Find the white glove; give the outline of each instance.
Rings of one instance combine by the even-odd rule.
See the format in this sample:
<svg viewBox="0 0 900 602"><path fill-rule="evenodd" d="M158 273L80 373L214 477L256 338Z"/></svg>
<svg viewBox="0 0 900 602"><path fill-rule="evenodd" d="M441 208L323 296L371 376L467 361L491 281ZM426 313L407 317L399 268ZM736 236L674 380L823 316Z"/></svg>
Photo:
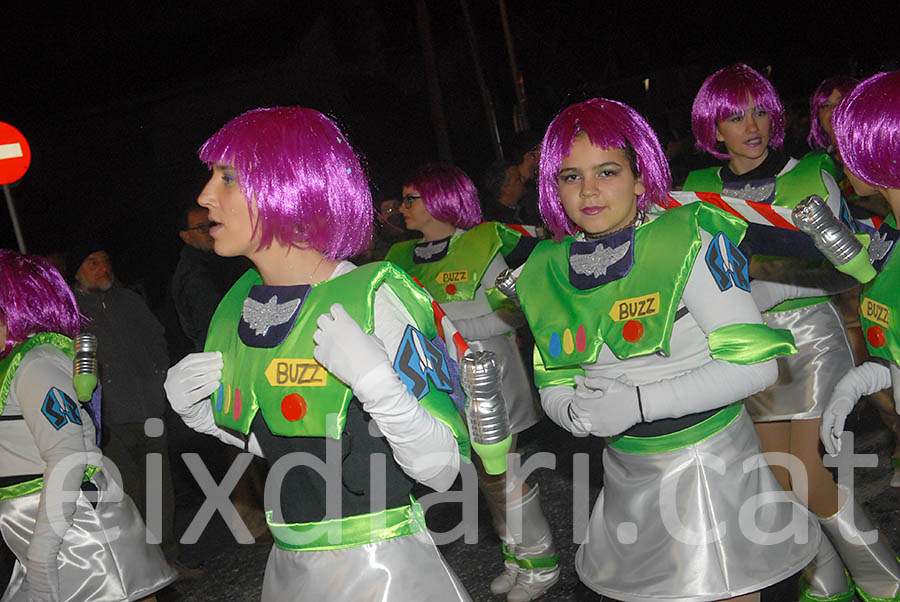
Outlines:
<svg viewBox="0 0 900 602"><path fill-rule="evenodd" d="M594 436L612 436L620 434L632 426L642 421L637 388L621 380L597 376L586 378L576 375L574 379L576 384L575 394L572 403L572 411Z"/></svg>
<svg viewBox="0 0 900 602"><path fill-rule="evenodd" d="M328 313L322 314L317 320L318 329L313 333L313 339L316 344L314 351L314 358L329 371L350 387L359 398L363 401L357 386L364 376L382 365L391 368L391 363L383 345L376 337L366 334L340 304L334 304Z"/></svg>
<svg viewBox="0 0 900 602"><path fill-rule="evenodd" d="M833 455L839 454L841 447L841 436L843 432L846 418L853 409L860 397L871 394L891 386L891 370L879 363L870 361L849 370L838 382L830 399L823 410L820 432L820 438L827 453Z"/></svg>
<svg viewBox="0 0 900 602"><path fill-rule="evenodd" d="M220 352L190 353L168 370L164 386L170 405L187 423L188 417L199 412L197 406L219 388L224 363Z"/></svg>
<svg viewBox="0 0 900 602"><path fill-rule="evenodd" d="M219 388L224 362L220 351L189 354L168 370L164 388L171 407L179 414L185 425L197 432L215 437L225 443L248 451L258 456L264 457L255 435L251 435L248 442L227 432L216 425L209 397Z"/></svg>
<svg viewBox="0 0 900 602"><path fill-rule="evenodd" d="M315 343L314 356L317 361L351 388L354 394L390 444L397 464L412 478L437 490L446 490L454 482L459 466L458 448L450 430L427 412L406 388L393 368L386 350L379 339L365 333L340 304L334 304L329 313L322 314L317 321L318 328L313 335Z"/></svg>
<svg viewBox="0 0 900 602"><path fill-rule="evenodd" d="M554 423L578 437L584 437L590 435L590 425L582 422L581 417L575 414L572 405L575 391L573 387L564 385L558 385L541 388L539 391L542 405L545 413Z"/></svg>

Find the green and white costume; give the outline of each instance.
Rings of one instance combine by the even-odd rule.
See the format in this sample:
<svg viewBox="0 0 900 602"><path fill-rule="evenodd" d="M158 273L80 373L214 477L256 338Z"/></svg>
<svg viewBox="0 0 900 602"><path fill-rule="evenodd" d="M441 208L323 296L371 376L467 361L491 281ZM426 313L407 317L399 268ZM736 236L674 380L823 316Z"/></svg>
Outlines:
<svg viewBox="0 0 900 602"><path fill-rule="evenodd" d="M530 381L515 341L515 328L524 324L521 312L494 287L498 275L509 266L505 260L518 246L523 235L497 222L487 222L466 231L458 229L454 235L445 239L425 243L415 240L394 244L385 259L396 264L420 282L443 309L473 351L489 350L496 353L502 364L502 390L508 407L511 433L518 433L537 423L541 417Z"/></svg>
<svg viewBox="0 0 900 602"><path fill-rule="evenodd" d="M1 600L38 599L53 602L106 602L142 599L175 580L176 573L166 562L158 545L147 544L143 519L129 497L107 478L100 450L95 445L95 429L88 412L79 405L72 383L72 340L58 333L40 333L14 348L0 363L0 534L17 559L13 573ZM58 495L77 491L75 502L60 503Z"/></svg>
<svg viewBox="0 0 900 602"><path fill-rule="evenodd" d="M608 259L617 232L591 244L604 277L596 287L574 282L573 270L581 274L571 240L539 243L517 280L517 293L536 338L535 376L547 415L566 429L578 432L572 412L576 376L616 378L638 388L643 421L610 439L603 455L603 488L592 513L587 538L576 554L576 568L582 581L595 591L618 600L719 600L759 590L800 570L814 556L821 531L805 509L786 498L767 465L759 456L759 440L739 400L771 383L774 371L770 359L793 350L790 334L765 327L746 288L748 279L736 262L745 261L731 241L740 241L745 224L713 207L697 204L667 211L639 222L628 242L634 256L631 265ZM764 500L764 508L749 525L741 510ZM773 535L792 525L798 538ZM715 260L720 250L732 263Z"/></svg>
<svg viewBox="0 0 900 602"><path fill-rule="evenodd" d="M232 287L214 314L205 349L221 351L224 361L222 387L210 400L217 425L255 439L271 466L267 491L277 478L279 498L266 500L268 520L275 541L266 570L262 599L267 602L286 599L335 600L469 600L465 590L439 553L427 531L420 506L409 496L415 479L427 484L436 472L417 466L404 441L389 441L382 437L375 417L365 412L348 387L312 359L317 318L339 302L362 329L382 341L398 372L430 362L440 363L440 356L419 337L411 345L412 328L429 340L437 335L429 296L392 265L381 263L358 268L343 261L329 280L304 288L300 297L292 296L298 287L263 287L258 272L251 270ZM447 465L456 466L460 453L469 454L464 424L448 395L439 390L441 378L432 373L411 396L398 377L391 394L428 409L428 453L440 458L437 473ZM284 334L261 344L247 344L240 331L249 324L256 334L281 327ZM370 476L370 462L383 455L383 473ZM253 305L254 289L265 291L264 300ZM285 315L277 315L280 309L300 299ZM431 350L429 356L414 355L423 348Z"/></svg>
<svg viewBox="0 0 900 602"><path fill-rule="evenodd" d="M779 377L777 384L747 398L746 405L755 422L813 419L821 417L823 405L828 399L839 377L853 365L848 336L839 312L828 300L827 291L822 288L822 266L803 261L778 258L758 258L766 274L762 280L802 285L809 296L789 299L771 308L762 307L766 324L776 329L790 329L799 353L793 356L778 358ZM811 154L799 161L790 158L778 173L765 174L766 178L747 181L743 179L723 185L720 166L699 170L689 173L683 190L718 193L749 200L767 202L790 209L810 195L816 194L824 198L835 215L842 215L844 207L839 188L830 174L834 171L833 161L825 154ZM824 280L839 281L840 275L828 266Z"/></svg>

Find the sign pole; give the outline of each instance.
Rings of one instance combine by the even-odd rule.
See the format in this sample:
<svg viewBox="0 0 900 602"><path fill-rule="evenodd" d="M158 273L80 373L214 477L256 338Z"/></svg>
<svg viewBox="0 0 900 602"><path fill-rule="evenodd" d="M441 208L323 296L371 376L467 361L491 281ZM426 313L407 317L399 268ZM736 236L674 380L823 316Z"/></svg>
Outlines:
<svg viewBox="0 0 900 602"><path fill-rule="evenodd" d="M15 209L12 196L8 185L4 184L3 187L8 209L16 237L20 253L27 254L25 243Z"/></svg>

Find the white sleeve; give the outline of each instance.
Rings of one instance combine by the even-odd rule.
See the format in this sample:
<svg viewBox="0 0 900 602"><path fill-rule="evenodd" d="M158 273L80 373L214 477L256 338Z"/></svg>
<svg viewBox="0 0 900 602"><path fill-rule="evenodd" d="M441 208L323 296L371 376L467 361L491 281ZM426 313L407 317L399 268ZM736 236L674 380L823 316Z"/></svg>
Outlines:
<svg viewBox="0 0 900 602"><path fill-rule="evenodd" d="M777 380L777 365L775 359L755 364L741 365L710 358L706 363L680 376L639 386L644 417L647 421L680 416L713 409L732 403L764 389ZM713 277L705 258L712 237L701 230L702 246L696 257L692 271L682 295L682 302L705 336L720 328L732 324L759 324L763 321L750 293L733 284L725 290L721 290Z"/></svg>
<svg viewBox="0 0 900 602"><path fill-rule="evenodd" d="M45 468L43 476L43 486L33 536L27 550L25 565L30 588L48 600L58 600L59 579L57 558L65 533L73 524L76 505L74 501L63 501L65 493L70 495L64 499L77 497L90 453L99 451L87 447L83 424L91 418L82 411L72 384L72 361L61 352L48 346L39 346L26 354L14 377L12 385L25 422L32 433Z"/></svg>
<svg viewBox="0 0 900 602"><path fill-rule="evenodd" d="M362 398L363 404L390 444L397 464L412 478L436 490L445 490L451 486L458 472L460 459L456 440L449 428L423 408L402 382L394 369L372 371L362 379L370 382L363 383L358 387L360 391L379 391L379 403L367 403ZM381 341L392 361L397 355L406 327L415 323L398 297L387 286L382 286L376 293L374 305L375 336Z"/></svg>

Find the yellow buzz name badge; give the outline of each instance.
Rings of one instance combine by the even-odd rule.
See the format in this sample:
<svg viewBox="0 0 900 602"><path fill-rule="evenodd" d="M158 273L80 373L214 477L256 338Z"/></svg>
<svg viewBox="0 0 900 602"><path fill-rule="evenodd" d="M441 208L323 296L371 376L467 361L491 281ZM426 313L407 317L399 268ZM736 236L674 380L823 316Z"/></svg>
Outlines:
<svg viewBox="0 0 900 602"><path fill-rule="evenodd" d="M292 358L275 358L270 363L265 372L265 376L271 386L295 386L318 387L326 386L328 373L325 368L314 359Z"/></svg>
<svg viewBox="0 0 900 602"><path fill-rule="evenodd" d="M438 273L435 279L439 284L447 284L451 283L464 282L468 281L468 274L467 270L459 270L457 271L446 271Z"/></svg>
<svg viewBox="0 0 900 602"><path fill-rule="evenodd" d="M882 326L887 329L890 329L890 308L869 298L864 297L861 301L860 310L862 317Z"/></svg>
<svg viewBox="0 0 900 602"><path fill-rule="evenodd" d="M659 313L659 291L652 294L616 301L609 313L610 317L615 321L622 321L654 315Z"/></svg>

